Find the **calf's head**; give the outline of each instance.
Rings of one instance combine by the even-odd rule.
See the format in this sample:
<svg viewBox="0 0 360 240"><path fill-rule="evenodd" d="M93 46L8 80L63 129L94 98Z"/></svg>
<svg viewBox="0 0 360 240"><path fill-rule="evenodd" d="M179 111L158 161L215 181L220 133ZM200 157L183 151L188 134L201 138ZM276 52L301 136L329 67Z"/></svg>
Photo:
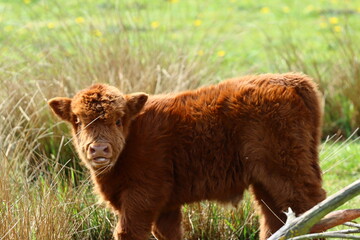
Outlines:
<svg viewBox="0 0 360 240"><path fill-rule="evenodd" d="M137 93L126 95L122 94L117 88L102 84L98 84L90 87L79 92L72 98L57 97L49 100L49 104L55 114L72 125L73 143L80 157L87 167L95 171L101 172L105 172L113 166L116 162L125 145L125 140L128 134L131 121L140 113L148 97L145 93Z"/></svg>

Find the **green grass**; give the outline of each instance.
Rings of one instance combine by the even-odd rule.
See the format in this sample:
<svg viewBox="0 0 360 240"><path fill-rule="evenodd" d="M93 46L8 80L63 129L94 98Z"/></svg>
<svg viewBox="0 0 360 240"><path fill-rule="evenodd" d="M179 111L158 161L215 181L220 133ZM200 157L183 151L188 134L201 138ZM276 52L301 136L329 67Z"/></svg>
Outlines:
<svg viewBox="0 0 360 240"><path fill-rule="evenodd" d="M350 183L354 182L360 178L360 167L359 163L360 151L360 145L358 139L353 139L352 141L348 139L348 141L332 143L333 142L323 143L324 147L321 153L321 165L323 172L324 186L328 193L329 194L333 194ZM358 208L360 203L360 195L352 200L348 203L343 205L341 209L350 208Z"/></svg>
<svg viewBox="0 0 360 240"><path fill-rule="evenodd" d="M269 53L264 49L268 47L283 46L284 40L296 39L301 48L303 57L306 58L306 63L310 63L315 60L320 62L328 59L328 56L335 56L340 47L338 41L333 41L333 34L338 34L339 37L349 31L357 33L360 29L357 23L360 17L360 7L357 2L351 1L277 1L279 0L257 2L251 1L183 1L148 1L144 0L134 1L124 1L117 3L113 1L71 1L55 2L32 1L28 4L19 1L3 1L2 5L1 26L6 35L10 35L29 44L29 39L55 34L57 38L64 38L68 40L68 36L64 36L64 28L72 32L74 38L78 38L85 42L91 42L95 38L100 38L105 41L115 34L121 34L125 31L135 32L133 38L154 37L161 38L171 42L175 45L184 44L193 46L193 54L198 54L197 50L201 50L208 57L218 57L218 51L224 51L222 71L228 75L250 72L261 72L275 70L277 65L267 61ZM42 51L44 46L29 46L33 50ZM46 46L54 46L54 43L47 43Z"/></svg>
<svg viewBox="0 0 360 240"><path fill-rule="evenodd" d="M140 0L110 1L91 0L85 1L16 1L1 1L0 20L0 56L4 59L1 64L6 71L5 77L12 76L16 73L18 77L29 78L25 74L29 68L40 63L43 69L33 69L30 77L42 78L45 71L56 71L52 68L54 58L62 58L77 61L84 56L90 57L90 63L84 69L88 74L89 81L111 81L107 75L100 75L91 69L96 63L96 55L89 56L88 49L100 49L104 47L110 51L125 48L136 61L143 61L144 55L143 51L161 49L163 56L148 56L156 59L159 66L172 54L185 56L192 61L203 62L205 66L216 66L216 71L211 75L202 75L200 82L219 81L224 78L253 73L295 71L302 71L314 77L325 96L326 105L324 132L329 135L338 132L348 135L360 124L360 104L357 100L360 93L360 65L358 60L360 35L360 6L359 2L347 0L317 1L280 1L276 0L259 2L234 0L218 1L214 0L208 1L173 0L153 1ZM154 91L144 86L138 86L141 90ZM75 73L66 73L72 77ZM52 76L58 77L56 72Z"/></svg>
<svg viewBox="0 0 360 240"><path fill-rule="evenodd" d="M302 71L314 77L325 97L324 138L324 147L321 152L321 165L324 172L324 188L331 194L360 178L359 158L360 147L356 132L349 141L331 139L326 142L326 135L336 133L348 136L360 125L360 65L358 61L360 36L360 3L356 1L308 1L273 1L225 0L193 1L189 0L155 1L136 0L116 1L94 0L81 1L1 0L0 5L0 215L0 239L109 239L115 220L112 214L97 202L86 172L79 162L70 144L64 145L69 140L68 127L53 117L46 104L47 99L56 96L71 96L78 90L96 82L106 82L117 86L125 92L144 91L150 93L160 93L195 88L201 85L219 81L227 77L266 72ZM242 204L236 209L205 202L183 207L185 239L257 239L258 230L257 215L250 196L246 195ZM357 208L360 201L358 196L342 208Z"/></svg>

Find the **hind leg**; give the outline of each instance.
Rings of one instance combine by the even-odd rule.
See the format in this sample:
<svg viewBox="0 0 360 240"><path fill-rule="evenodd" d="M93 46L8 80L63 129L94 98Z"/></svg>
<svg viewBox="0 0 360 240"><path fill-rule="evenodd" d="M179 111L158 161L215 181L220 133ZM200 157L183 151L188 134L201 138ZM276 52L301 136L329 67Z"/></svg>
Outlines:
<svg viewBox="0 0 360 240"><path fill-rule="evenodd" d="M271 195L267 193L267 192L261 184L253 184L252 187L252 191L258 204L260 208L260 235L259 239L263 240L268 238L282 226L286 220L286 217L277 206Z"/></svg>
<svg viewBox="0 0 360 240"><path fill-rule="evenodd" d="M291 140L284 139L283 146L279 147L279 145L269 149L263 155L258 157L253 168L252 177L252 186L253 192L261 210L261 239L265 239L278 230L286 220L285 212L289 207L294 211L296 215L300 215L321 201L325 199L326 194L322 187L321 171L317 159L317 153L301 143L291 144Z"/></svg>
<svg viewBox="0 0 360 240"><path fill-rule="evenodd" d="M155 236L158 240L181 240L182 238L182 232L181 221L182 219L181 208L179 207L175 209L161 213L155 223L154 223L152 231Z"/></svg>
<svg viewBox="0 0 360 240"><path fill-rule="evenodd" d="M303 178L301 172L297 175L295 175L290 179L280 175L277 176L273 175L268 177L267 181L257 182L252 185L252 189L261 211L260 238L261 240L266 239L279 229L283 225L286 220L286 217L284 213L290 207L298 215L306 211L321 201L325 198L325 192L321 187L321 181L314 178Z"/></svg>
<svg viewBox="0 0 360 240"><path fill-rule="evenodd" d="M245 162L245 166L249 174L249 182L252 186L253 192L261 210L261 239L265 239L280 228L287 219L284 213L289 207L298 215L306 211L321 201L325 199L326 194L322 187L321 171L319 166L318 153L318 138L316 128L308 125L307 120L299 119L295 121L286 121L285 117L278 125L274 123L265 130L263 129L248 135L246 144L243 145L243 151Z"/></svg>

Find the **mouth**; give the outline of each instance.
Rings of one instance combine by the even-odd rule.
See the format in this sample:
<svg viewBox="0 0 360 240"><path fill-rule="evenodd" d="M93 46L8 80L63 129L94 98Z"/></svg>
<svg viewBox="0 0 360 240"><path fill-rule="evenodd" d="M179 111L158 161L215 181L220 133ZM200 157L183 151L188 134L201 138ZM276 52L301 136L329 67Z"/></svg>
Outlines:
<svg viewBox="0 0 360 240"><path fill-rule="evenodd" d="M100 167L106 165L108 165L110 163L110 159L109 158L99 157L98 157L93 159L92 158L91 162L94 167Z"/></svg>

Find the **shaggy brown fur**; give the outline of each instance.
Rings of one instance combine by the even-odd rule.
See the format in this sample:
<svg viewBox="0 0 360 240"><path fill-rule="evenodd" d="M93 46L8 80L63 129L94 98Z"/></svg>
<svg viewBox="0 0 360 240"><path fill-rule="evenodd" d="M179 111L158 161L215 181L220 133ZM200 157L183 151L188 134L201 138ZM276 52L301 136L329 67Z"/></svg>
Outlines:
<svg viewBox="0 0 360 240"><path fill-rule="evenodd" d="M73 128L74 144L81 158L89 168L98 192L112 207L119 216L119 220L115 233L115 238L125 240L146 240L151 230L158 239L171 240L178 240L182 238L181 221L181 206L185 203L207 200L236 203L240 200L245 189L251 189L261 209L261 229L260 238L265 239L282 226L281 220L285 221L284 211L291 207L297 214L301 214L325 198L325 192L321 186L321 173L318 163L318 151L322 113L317 89L314 83L305 75L290 73L286 74L269 74L231 79L219 84L177 94L148 96L142 93L125 95L115 88L105 85L95 85L78 93L74 98L54 98L48 102L55 113L72 124Z"/></svg>

